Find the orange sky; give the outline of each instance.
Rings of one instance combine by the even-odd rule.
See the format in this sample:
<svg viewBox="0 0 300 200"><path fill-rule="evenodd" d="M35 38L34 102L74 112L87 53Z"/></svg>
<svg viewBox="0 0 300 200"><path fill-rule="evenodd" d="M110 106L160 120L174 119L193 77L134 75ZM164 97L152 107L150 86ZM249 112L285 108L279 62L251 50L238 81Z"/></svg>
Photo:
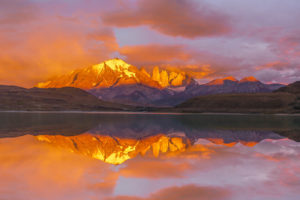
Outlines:
<svg viewBox="0 0 300 200"><path fill-rule="evenodd" d="M203 72L203 66L210 66L210 72L206 78L210 79L232 75L238 78L246 76L255 76L262 81L287 83L299 80L300 74L300 34L298 23L300 5L297 0L291 0L288 4L278 0L261 2L257 0L240 3L230 0L223 4L218 0L207 1L139 0L122 0L104 1L88 0L88 4L82 0L71 1L11 0L0 0L0 84L10 84L31 87L37 83L77 68L81 68L98 63L110 58L119 57L138 67L160 65L166 65L184 69L195 65L193 71Z"/></svg>

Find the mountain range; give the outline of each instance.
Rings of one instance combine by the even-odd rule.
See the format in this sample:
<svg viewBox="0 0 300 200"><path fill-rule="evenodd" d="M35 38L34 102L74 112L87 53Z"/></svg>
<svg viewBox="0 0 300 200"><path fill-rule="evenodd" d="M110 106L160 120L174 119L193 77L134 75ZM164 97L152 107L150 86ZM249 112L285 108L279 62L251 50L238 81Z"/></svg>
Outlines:
<svg viewBox="0 0 300 200"><path fill-rule="evenodd" d="M270 93L248 93L219 94L215 94L195 97L188 100L174 107L176 111L183 112L218 112L247 113L300 113L300 81L299 81L278 89Z"/></svg>
<svg viewBox="0 0 300 200"><path fill-rule="evenodd" d="M300 110L300 82L296 82L292 84L285 86L281 84L265 84L253 77L246 77L240 80L230 76L222 79L216 79L204 84L199 84L196 78L190 73L174 69L161 69L155 66L150 72L143 68L139 69L119 59L112 59L96 65L76 70L53 79L46 82L38 83L35 88L28 89L15 86L0 86L0 110L56 111L73 110L82 111L148 111L171 112L212 112L259 113L298 113Z"/></svg>
<svg viewBox="0 0 300 200"><path fill-rule="evenodd" d="M131 65L120 59L114 59L108 60L99 64L80 69L74 70L67 74L61 76L49 81L36 84L38 88L44 88L71 87L75 87L87 90L107 88L116 87L124 85L130 85L139 84L147 86L154 88L161 89L169 87L175 87L184 85L190 82L190 78L183 72L179 72L163 70L161 72L158 67L154 67L151 74L147 72L145 68L138 69L137 67Z"/></svg>
<svg viewBox="0 0 300 200"><path fill-rule="evenodd" d="M282 84L265 84L253 77L248 77L238 80L233 77L228 77L221 79L216 79L204 84L199 84L194 77L185 72L166 69L161 69L155 66L151 72L143 68L139 69L131 65L120 59L111 59L96 65L80 69L75 70L46 82L37 83L36 87L41 88L50 88L73 87L80 88L94 95L100 99L106 101L137 106L157 106L161 107L168 106L173 106L183 102L191 98L199 96L215 94L240 93L266 93L271 92L283 86Z"/></svg>

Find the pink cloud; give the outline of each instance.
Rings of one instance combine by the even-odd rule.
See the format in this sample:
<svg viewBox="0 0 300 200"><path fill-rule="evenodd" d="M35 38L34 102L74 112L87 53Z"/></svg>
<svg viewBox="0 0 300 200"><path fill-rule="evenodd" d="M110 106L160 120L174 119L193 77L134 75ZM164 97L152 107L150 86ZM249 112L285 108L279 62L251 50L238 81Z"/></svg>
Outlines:
<svg viewBox="0 0 300 200"><path fill-rule="evenodd" d="M255 67L256 70L267 69L283 70L284 69L289 65L289 63L285 63L280 61L276 61L268 63L267 63L263 65Z"/></svg>
<svg viewBox="0 0 300 200"><path fill-rule="evenodd" d="M179 45L165 45L151 44L149 45L127 46L120 48L119 51L122 55L126 56L128 62L132 63L136 63L142 65L149 63L153 65L154 64L159 64L164 63L171 62L175 60L179 60L188 61L191 57L188 52L186 52L183 46Z"/></svg>
<svg viewBox="0 0 300 200"><path fill-rule="evenodd" d="M36 19L40 10L39 9L35 4L28 0L13 0L15 1L7 0L0 0L0 24L4 25L7 24L12 24L10 23L18 24L30 21Z"/></svg>
<svg viewBox="0 0 300 200"><path fill-rule="evenodd" d="M144 178L157 179L169 177L168 178L174 177L172 178L178 178L183 177L183 172L187 170L191 167L186 163L176 164L171 162L167 162L167 161L163 162L160 160L157 161L153 160L140 160L135 160L129 161L126 167L120 170L121 175L125 176L126 177L133 177Z"/></svg>
<svg viewBox="0 0 300 200"><path fill-rule="evenodd" d="M227 16L213 9L208 5L202 2L201 5L196 4L186 0L177 1L169 0L155 0L149 1L145 0L141 0L133 7L123 6L114 11L104 12L102 15L103 22L108 25L111 25L119 27L125 27L146 25L157 31L170 36L179 36L189 38L194 38L204 36L220 35L226 33L230 30L229 20Z"/></svg>
<svg viewBox="0 0 300 200"><path fill-rule="evenodd" d="M230 199L231 193L230 191L222 188L206 186L198 186L194 185L190 184L192 185L186 185L179 187L176 186L162 189L155 193L154 193L147 198L143 198L128 196L119 196L105 199L108 200L168 200L166 199L179 200L187 199L190 200L212 200L210 199L219 200L223 200Z"/></svg>

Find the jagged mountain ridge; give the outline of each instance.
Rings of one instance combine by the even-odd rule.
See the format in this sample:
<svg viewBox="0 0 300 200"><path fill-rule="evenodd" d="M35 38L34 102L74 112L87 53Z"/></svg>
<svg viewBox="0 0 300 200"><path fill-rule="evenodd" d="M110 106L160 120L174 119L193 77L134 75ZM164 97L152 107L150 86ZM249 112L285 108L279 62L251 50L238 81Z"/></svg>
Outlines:
<svg viewBox="0 0 300 200"><path fill-rule="evenodd" d="M176 106L177 111L184 112L215 112L248 113L299 113L300 109L300 83L299 81L278 89L272 92L268 93L252 93L243 94L239 93L223 94L216 94L204 95L191 98L184 102Z"/></svg>
<svg viewBox="0 0 300 200"><path fill-rule="evenodd" d="M96 65L90 66L85 68L74 70L69 73L48 81L39 83L36 86L40 88L75 87L87 90L103 88L117 87L123 85L130 85L139 84L147 86L154 88L161 89L171 86L180 86L187 83L190 79L186 74L182 72L178 73L173 71L161 70L155 66L151 75L143 68L139 69L136 67L131 65L120 59L111 59Z"/></svg>
<svg viewBox="0 0 300 200"><path fill-rule="evenodd" d="M209 82L205 84L199 84L193 79L190 84L186 86L185 90L181 92L176 93L168 98L162 99L156 102L158 104L166 105L168 104L173 106L181 103L189 99L196 97L209 95L220 94L231 94L254 93L270 93L275 90L279 88L285 86L281 84L265 84L253 77L246 77L240 80L238 80L231 76L220 79L216 79Z"/></svg>
<svg viewBox="0 0 300 200"><path fill-rule="evenodd" d="M131 65L120 59L111 59L96 65L81 69L78 69L50 81L37 84L37 87L42 88L78 87L86 90L100 99L107 101L138 106L171 106L176 105L190 98L204 95L230 93L255 93L270 92L277 89L283 85L278 84L265 84L253 77L246 77L240 80L233 77L228 77L221 79L216 79L204 84L199 84L191 77L187 73L181 72L170 71L154 67L151 74L147 72L144 68L139 69Z"/></svg>
<svg viewBox="0 0 300 200"><path fill-rule="evenodd" d="M213 94L234 93L254 93L271 92L283 86L284 85L276 84L265 84L258 80L254 77L246 77L240 80L238 80L233 77L226 77L222 79L216 79L206 84L198 85L200 84L192 84L188 86L184 92L187 95L193 96L197 96Z"/></svg>

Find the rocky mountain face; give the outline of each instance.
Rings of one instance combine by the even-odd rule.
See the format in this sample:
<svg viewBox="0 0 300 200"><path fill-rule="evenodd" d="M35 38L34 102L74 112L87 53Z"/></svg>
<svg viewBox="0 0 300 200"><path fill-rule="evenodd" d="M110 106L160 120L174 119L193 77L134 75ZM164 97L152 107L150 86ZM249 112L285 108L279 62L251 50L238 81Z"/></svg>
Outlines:
<svg viewBox="0 0 300 200"><path fill-rule="evenodd" d="M235 93L257 93L270 92L283 86L279 84L276 86L272 84L272 85L265 84L253 77L246 77L238 81L238 80L233 77L225 77L227 78L220 79L216 79L206 84L200 85L196 84L192 85L185 90L186 95L197 96L213 94Z"/></svg>
<svg viewBox="0 0 300 200"><path fill-rule="evenodd" d="M135 84L133 85L123 85L116 87L105 88L95 89L89 90L89 92L97 97L106 101L125 104L130 105L154 106L166 106L170 105L166 102L167 103L160 103L160 101L165 99L172 98L173 94L170 90L166 89L159 89L140 84Z"/></svg>
<svg viewBox="0 0 300 200"><path fill-rule="evenodd" d="M283 86L279 84L274 84L270 85L262 83L253 77L248 77L238 80L233 77L228 77L221 79L217 79L205 84L199 85L194 79L183 72L179 72L162 69L154 67L151 74L143 68L139 69L131 65L120 59L112 59L96 65L81 69L76 70L49 81L37 84L37 87L44 88L77 87L85 90L96 96L101 100L124 104L144 106L171 106L176 105L188 99L193 97L212 94L235 93L255 93L270 92Z"/></svg>
<svg viewBox="0 0 300 200"><path fill-rule="evenodd" d="M136 67L131 65L120 59L111 59L96 65L81 69L78 69L54 79L46 82L38 83L36 87L43 88L73 87L75 87L87 90L91 90L121 86L126 85L133 85L138 84L143 85L154 88L161 89L172 86L180 86L187 83L190 80L186 74L182 73L172 72L174 71L161 70L157 67L154 67L152 74L148 73L144 68L140 69Z"/></svg>
<svg viewBox="0 0 300 200"><path fill-rule="evenodd" d="M75 70L52 80L46 82L38 83L35 87L42 88L78 87L85 90L96 96L100 99L107 101L125 104L148 106L158 105L161 103L156 103L163 99L168 99L175 93L173 90L187 85L193 80L189 76L182 72L178 72L159 69L158 67L154 67L151 74L143 68L139 69L136 67L131 65L120 59L112 59L96 65L81 69ZM162 106L169 105L168 103L166 104L162 104Z"/></svg>
<svg viewBox="0 0 300 200"><path fill-rule="evenodd" d="M181 103L189 99L200 96L204 96L218 94L231 94L254 93L269 93L279 88L285 86L280 84L265 84L253 77L246 77L240 80L233 77L225 77L227 78L217 79L213 80L205 84L198 84L194 79L187 85L183 91L177 92L171 96L168 97L157 102L158 104L167 105L176 105Z"/></svg>

